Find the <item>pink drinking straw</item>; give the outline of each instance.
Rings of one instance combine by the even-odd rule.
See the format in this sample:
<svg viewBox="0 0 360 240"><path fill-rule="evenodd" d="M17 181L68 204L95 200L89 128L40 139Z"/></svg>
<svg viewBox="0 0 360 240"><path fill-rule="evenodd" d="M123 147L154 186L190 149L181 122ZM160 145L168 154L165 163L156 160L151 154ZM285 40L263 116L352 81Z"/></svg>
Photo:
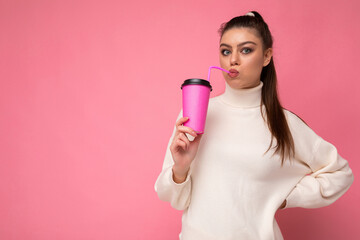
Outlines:
<svg viewBox="0 0 360 240"><path fill-rule="evenodd" d="M222 68L215 66L210 66L209 69L208 74L208 78L207 79L210 83L210 73L212 68L214 68L227 72L228 73L230 72Z"/></svg>

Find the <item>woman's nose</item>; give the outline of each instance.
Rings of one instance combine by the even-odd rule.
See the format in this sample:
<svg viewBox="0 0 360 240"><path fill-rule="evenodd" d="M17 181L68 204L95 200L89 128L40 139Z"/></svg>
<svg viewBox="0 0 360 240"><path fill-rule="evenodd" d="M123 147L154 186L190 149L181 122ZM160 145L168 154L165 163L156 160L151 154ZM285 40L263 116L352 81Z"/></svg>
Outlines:
<svg viewBox="0 0 360 240"><path fill-rule="evenodd" d="M230 64L233 66L234 65L239 65L240 63L240 61L238 53L233 53L231 56L230 60Z"/></svg>

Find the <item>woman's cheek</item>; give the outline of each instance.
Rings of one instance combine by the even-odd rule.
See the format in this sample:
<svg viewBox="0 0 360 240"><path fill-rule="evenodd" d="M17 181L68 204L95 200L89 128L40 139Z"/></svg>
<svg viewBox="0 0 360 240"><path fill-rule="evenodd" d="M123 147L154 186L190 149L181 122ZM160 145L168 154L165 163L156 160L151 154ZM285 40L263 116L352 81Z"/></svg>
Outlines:
<svg viewBox="0 0 360 240"><path fill-rule="evenodd" d="M259 75L261 73L263 66L263 59L259 58L257 58L252 61L251 62L251 67L249 65L249 69L250 67L252 72L253 73L256 75Z"/></svg>

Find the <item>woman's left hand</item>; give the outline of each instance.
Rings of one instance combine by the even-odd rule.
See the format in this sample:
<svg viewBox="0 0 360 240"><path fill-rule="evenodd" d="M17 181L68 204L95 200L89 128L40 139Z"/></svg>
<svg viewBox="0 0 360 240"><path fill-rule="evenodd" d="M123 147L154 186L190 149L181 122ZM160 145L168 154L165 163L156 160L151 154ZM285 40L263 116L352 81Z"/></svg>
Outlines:
<svg viewBox="0 0 360 240"><path fill-rule="evenodd" d="M279 209L283 209L286 205L286 200L284 200L284 201L280 207L279 208Z"/></svg>

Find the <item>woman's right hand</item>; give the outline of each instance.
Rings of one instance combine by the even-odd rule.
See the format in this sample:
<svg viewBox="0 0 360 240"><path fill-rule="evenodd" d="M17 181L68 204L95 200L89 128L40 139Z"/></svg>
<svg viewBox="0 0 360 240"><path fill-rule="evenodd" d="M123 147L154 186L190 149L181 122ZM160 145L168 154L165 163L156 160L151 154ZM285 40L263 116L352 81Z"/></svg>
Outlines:
<svg viewBox="0 0 360 240"><path fill-rule="evenodd" d="M189 172L191 162L193 161L196 155L202 134L197 135L195 131L192 128L181 125L185 122L188 121L188 117L181 117L176 123L176 131L172 142L170 146L170 150L174 161L173 170L172 168L173 174L173 178L175 182L179 183L184 182L187 176L188 170ZM186 132L196 138L191 142L185 134Z"/></svg>

